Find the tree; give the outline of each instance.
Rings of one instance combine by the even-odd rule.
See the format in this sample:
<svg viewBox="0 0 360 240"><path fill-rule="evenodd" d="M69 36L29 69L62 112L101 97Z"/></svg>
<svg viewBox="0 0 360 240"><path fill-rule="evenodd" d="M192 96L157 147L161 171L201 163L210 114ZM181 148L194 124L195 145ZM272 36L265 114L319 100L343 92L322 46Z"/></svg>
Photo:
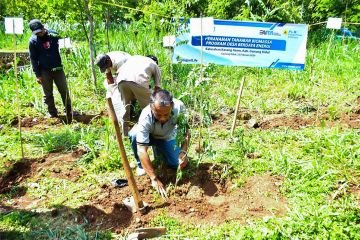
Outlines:
<svg viewBox="0 0 360 240"><path fill-rule="evenodd" d="M94 21L91 13L89 4L88 0L84 0L84 5L87 17L90 25L89 37L88 46L89 44L90 58L90 63L91 67L92 75L93 80L95 89L96 89L96 76L94 64L94 58L93 43L94 25Z"/></svg>

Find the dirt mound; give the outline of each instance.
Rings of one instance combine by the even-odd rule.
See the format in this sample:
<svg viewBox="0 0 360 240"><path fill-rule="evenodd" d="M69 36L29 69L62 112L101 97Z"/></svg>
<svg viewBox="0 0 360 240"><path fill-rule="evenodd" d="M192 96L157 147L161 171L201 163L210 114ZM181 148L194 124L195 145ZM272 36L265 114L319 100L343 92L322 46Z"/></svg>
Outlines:
<svg viewBox="0 0 360 240"><path fill-rule="evenodd" d="M271 120L267 120L263 122L259 125L261 129L266 130L279 127L281 126L284 127L288 127L294 129L299 129L302 127L308 126L310 125L314 125L315 121L312 119L305 119L299 116L290 117L282 116L283 117L278 117Z"/></svg>
<svg viewBox="0 0 360 240"><path fill-rule="evenodd" d="M310 126L321 126L326 125L324 126L330 127L338 125L344 126L350 128L360 128L360 111L354 110L353 112L347 113L341 113L334 117L330 117L328 113L325 113L318 116L315 113L307 117L307 118L299 116L281 116L277 117L267 120L262 121L259 125L261 129L266 130L281 127L288 127L292 129L299 129Z"/></svg>
<svg viewBox="0 0 360 240"><path fill-rule="evenodd" d="M82 214L90 224L94 227L101 226L102 229L112 229L121 230L126 228L130 225L132 214L123 204L114 203L112 208L110 212L107 212L101 209L101 206L97 207L93 205L86 205L82 206L78 209L80 214Z"/></svg>
<svg viewBox="0 0 360 240"><path fill-rule="evenodd" d="M31 172L34 167L34 163L37 161L33 159L24 159L22 160L17 162L13 165L11 167L0 179L0 194L7 193L12 190L12 188L16 186L21 182L27 178L31 176ZM24 191L20 191L19 194L20 194Z"/></svg>
<svg viewBox="0 0 360 240"><path fill-rule="evenodd" d="M14 163L13 165L8 167L9 169L4 175L0 177L0 194L9 192L13 187L18 186L22 182L28 178L33 177L39 176L45 171L50 171L52 177L62 178L74 181L80 176L80 170L72 165L74 161L75 161L87 151L81 149L77 149L73 152L64 154L62 153L51 153L46 156L41 158L31 159L24 159ZM18 195L21 195L21 190Z"/></svg>
<svg viewBox="0 0 360 240"><path fill-rule="evenodd" d="M54 118L34 117L36 118L30 117L26 117L21 119L21 127L27 128L31 128L35 126L38 126L42 128L47 128L47 126L61 125L62 124L66 122L66 116L60 114L58 118ZM92 121L102 116L100 115L90 115L82 114L84 115L75 116L73 117L73 121L79 122L84 124L88 124ZM16 118L15 117L11 123L12 126L17 126L18 124L18 119Z"/></svg>
<svg viewBox="0 0 360 240"><path fill-rule="evenodd" d="M51 212L51 216L56 220L70 221L75 224L88 222L91 230L99 229L103 230L107 229L119 233L127 233L138 227L148 227L150 222L161 213L179 219L185 223L191 223L195 224L206 223L220 224L230 220L237 220L245 222L248 218L254 218L285 214L286 199L280 195L278 188L282 183L282 178L268 174L250 177L244 185L240 187L236 186L231 178L232 172L231 166L224 164L203 163L197 166L191 166L176 183L176 171L162 167L157 168L158 176L167 187L169 197L167 201L162 200L151 186L149 178L145 176L135 178L143 201L149 204L148 211L144 215L134 214L122 203L124 199L131 196L129 187L118 188L114 187L109 183L99 186L100 191L89 200L86 205L73 209L63 206ZM86 151L79 149L71 153L52 153L43 158L22 161L15 163L12 167L0 180L0 188L9 191L13 187L19 184L27 177L32 177L36 181L46 170L52 177L65 178L75 182L82 172L74 163ZM12 198L12 209L29 209L35 207L39 199L32 199L25 195L26 191L21 197L17 196ZM10 211L4 208L0 211Z"/></svg>
<svg viewBox="0 0 360 240"><path fill-rule="evenodd" d="M127 231L137 227L146 227L151 220L166 210L169 216L179 219L185 223L192 223L194 224L205 223L221 224L229 220L237 220L244 221L249 218L277 215L284 215L286 211L286 202L279 192L278 188L282 183L282 178L267 174L263 176L256 176L250 177L243 187L237 187L228 179L221 178L224 172L229 166L214 164L201 164L191 175L180 180L175 188L175 182L176 176L174 171L165 171L159 176L165 184L166 182L169 197L169 201L162 201L154 191L147 177L141 177L136 180L142 200L150 205L148 214L140 216L132 215L125 207L122 203L122 200L131 195L129 188L115 188L109 185L103 185L100 193L91 200L92 204L86 207L86 211L82 211L86 218L90 218L89 221L93 221L96 226L101 229L114 229L118 232L125 231L124 226L128 226ZM94 211L99 214L99 218L94 218Z"/></svg>
<svg viewBox="0 0 360 240"><path fill-rule="evenodd" d="M281 184L282 179L278 177L273 177L268 174L263 176L254 176L249 178L243 188L232 188L227 184L215 181L210 181L199 186L190 186L188 193L176 197L169 208L170 215L181 219L185 222L200 223L206 223L219 224L229 220L235 220L245 221L247 218L277 215L282 215L286 212L285 208L286 204L285 198L281 197L277 187ZM214 195L206 195L205 191L210 185Z"/></svg>

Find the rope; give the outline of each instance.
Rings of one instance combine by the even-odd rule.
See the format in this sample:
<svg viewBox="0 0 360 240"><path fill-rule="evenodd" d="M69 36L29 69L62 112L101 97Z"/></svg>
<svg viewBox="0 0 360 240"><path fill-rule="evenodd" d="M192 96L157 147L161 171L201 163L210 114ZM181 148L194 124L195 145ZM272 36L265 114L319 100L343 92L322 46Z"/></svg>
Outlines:
<svg viewBox="0 0 360 240"><path fill-rule="evenodd" d="M320 24L327 23L327 21L322 21L324 22L312 23L314 24L309 24L309 26L320 25Z"/></svg>
<svg viewBox="0 0 360 240"><path fill-rule="evenodd" d="M100 3L107 5L119 7L119 8L123 8L127 9L141 12L149 14L153 14L159 16L168 18L172 18L170 16L158 14L153 12L141 10L129 7L126 6L113 3L110 3L101 1ZM307 24L311 27L312 26L323 24L328 22L326 21L321 21L323 22L311 23L313 24ZM357 23L345 22L342 24L347 25L360 25L360 23Z"/></svg>

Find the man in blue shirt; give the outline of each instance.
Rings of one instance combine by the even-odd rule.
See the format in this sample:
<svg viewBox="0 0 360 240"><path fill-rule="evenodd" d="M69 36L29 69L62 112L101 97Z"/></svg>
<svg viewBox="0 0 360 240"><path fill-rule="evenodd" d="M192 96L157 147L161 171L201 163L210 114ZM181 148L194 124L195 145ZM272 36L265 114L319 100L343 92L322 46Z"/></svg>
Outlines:
<svg viewBox="0 0 360 240"><path fill-rule="evenodd" d="M58 41L60 37L58 33L52 30L45 29L42 23L38 19L34 19L29 22L29 26L33 34L29 40L29 50L31 63L38 83L42 85L44 96L44 102L47 106L51 118L58 117L58 112L55 106L53 91L53 82L55 82L62 99L65 109L68 124L72 122L72 106L66 79L61 60Z"/></svg>

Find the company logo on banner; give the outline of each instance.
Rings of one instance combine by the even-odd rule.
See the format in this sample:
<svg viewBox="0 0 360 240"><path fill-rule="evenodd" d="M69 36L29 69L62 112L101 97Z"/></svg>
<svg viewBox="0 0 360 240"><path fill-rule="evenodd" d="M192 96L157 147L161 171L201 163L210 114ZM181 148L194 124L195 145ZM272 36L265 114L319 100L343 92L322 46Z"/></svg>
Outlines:
<svg viewBox="0 0 360 240"><path fill-rule="evenodd" d="M191 32L180 35L176 39L176 46L174 50L173 63L179 63L200 64L200 56L201 44L203 47L203 63L212 63L224 65L276 68L280 68L296 70L304 70L308 26L304 24L269 23L257 22L248 22L221 20L214 20L213 31L202 36L202 43L200 34L192 35Z"/></svg>

